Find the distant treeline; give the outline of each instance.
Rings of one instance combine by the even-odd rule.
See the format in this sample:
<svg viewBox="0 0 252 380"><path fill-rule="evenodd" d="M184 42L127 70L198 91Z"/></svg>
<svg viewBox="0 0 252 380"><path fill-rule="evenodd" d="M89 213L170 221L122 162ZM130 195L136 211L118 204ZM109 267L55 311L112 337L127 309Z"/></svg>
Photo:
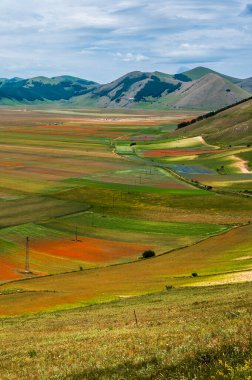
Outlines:
<svg viewBox="0 0 252 380"><path fill-rule="evenodd" d="M252 96L248 98L246 98L244 99L232 104L214 111L209 112L203 115L198 116L198 117L191 120L182 122L177 125L177 129L180 129L193 124L197 122L214 116L219 113L243 103L249 100L252 100Z"/></svg>

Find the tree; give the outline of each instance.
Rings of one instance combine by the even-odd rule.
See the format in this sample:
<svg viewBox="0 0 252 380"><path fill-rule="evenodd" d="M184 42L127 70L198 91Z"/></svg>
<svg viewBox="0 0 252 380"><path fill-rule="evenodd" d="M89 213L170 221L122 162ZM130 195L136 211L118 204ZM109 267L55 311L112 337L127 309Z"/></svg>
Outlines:
<svg viewBox="0 0 252 380"><path fill-rule="evenodd" d="M148 250L144 252L143 251L142 258L146 259L147 258L155 257L156 256L155 252L151 250Z"/></svg>

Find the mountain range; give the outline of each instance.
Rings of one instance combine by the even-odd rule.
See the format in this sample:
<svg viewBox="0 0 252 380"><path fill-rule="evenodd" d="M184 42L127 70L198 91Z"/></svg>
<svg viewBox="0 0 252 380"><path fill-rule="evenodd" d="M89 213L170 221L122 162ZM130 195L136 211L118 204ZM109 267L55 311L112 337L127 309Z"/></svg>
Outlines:
<svg viewBox="0 0 252 380"><path fill-rule="evenodd" d="M87 107L118 108L142 108L165 109L202 109L211 110L233 104L252 95L252 78L240 79L224 75L204 67L198 67L179 74L172 75L159 72L147 72L135 71L127 74L107 84L101 84L91 81L67 75L49 78L43 76L27 79L17 77L10 79L0 78L0 105L35 104L39 104L56 102L64 105Z"/></svg>

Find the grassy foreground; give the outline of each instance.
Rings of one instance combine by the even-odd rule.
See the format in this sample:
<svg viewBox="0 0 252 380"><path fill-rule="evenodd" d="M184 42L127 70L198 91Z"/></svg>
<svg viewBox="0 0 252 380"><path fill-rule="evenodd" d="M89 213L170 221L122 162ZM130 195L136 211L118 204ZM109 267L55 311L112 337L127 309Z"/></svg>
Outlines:
<svg viewBox="0 0 252 380"><path fill-rule="evenodd" d="M252 359L251 355L252 341L252 329L251 320L252 304L251 283L245 283L202 288L169 289L159 293L133 298L127 298L101 305L95 305L83 308L60 312L38 314L34 316L2 319L0 334L1 347L0 376L1 380L24 379L56 380L107 379L189 379L193 380L200 379L252 379Z"/></svg>

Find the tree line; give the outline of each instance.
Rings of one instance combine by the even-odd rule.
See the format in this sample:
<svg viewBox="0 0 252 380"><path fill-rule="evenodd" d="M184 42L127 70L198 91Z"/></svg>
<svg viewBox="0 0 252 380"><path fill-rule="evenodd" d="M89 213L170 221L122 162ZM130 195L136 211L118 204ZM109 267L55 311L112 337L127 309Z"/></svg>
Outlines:
<svg viewBox="0 0 252 380"><path fill-rule="evenodd" d="M236 106L245 102L252 99L252 96L241 100L237 102L219 109L214 111L211 111L205 114L199 116L189 121L185 121L178 124L177 125L177 129L180 129L193 124L197 122L202 120L207 119L210 117L212 117L226 110Z"/></svg>

